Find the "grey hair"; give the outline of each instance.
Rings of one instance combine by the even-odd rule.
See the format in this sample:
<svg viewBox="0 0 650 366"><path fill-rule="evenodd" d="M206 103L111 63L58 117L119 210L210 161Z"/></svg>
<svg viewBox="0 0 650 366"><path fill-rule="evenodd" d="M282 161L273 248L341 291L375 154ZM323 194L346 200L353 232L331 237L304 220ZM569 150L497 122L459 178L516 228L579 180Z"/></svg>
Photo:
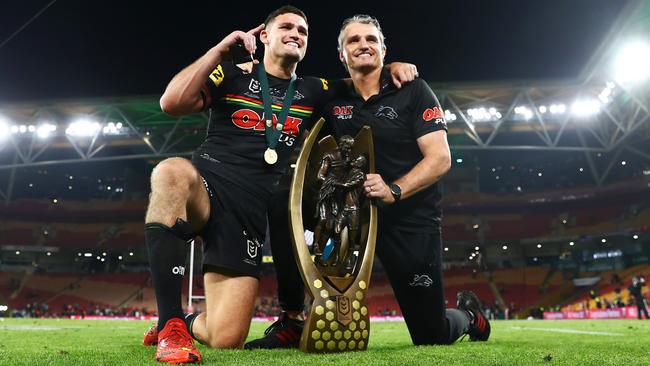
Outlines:
<svg viewBox="0 0 650 366"><path fill-rule="evenodd" d="M343 42L344 32L347 26L353 23L371 24L375 26L379 33L381 46L384 50L386 48L385 43L385 38L382 31L381 27L377 19L369 15L363 14L357 14L344 20L340 29L338 40L338 47L339 53L343 48Z"/></svg>

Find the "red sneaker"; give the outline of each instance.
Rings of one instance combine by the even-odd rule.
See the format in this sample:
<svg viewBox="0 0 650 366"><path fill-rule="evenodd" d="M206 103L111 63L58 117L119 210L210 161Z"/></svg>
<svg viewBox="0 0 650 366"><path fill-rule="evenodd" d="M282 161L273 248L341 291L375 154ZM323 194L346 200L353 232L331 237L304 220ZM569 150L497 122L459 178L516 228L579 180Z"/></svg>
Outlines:
<svg viewBox="0 0 650 366"><path fill-rule="evenodd" d="M195 346L192 337L191 337L183 320L178 318L173 318L168 320L163 329L159 332L158 339L158 343L155 357L156 361L174 364L187 363L200 363L201 357L199 351Z"/></svg>
<svg viewBox="0 0 650 366"><path fill-rule="evenodd" d="M158 341L158 337L157 324L154 324L151 328L144 333L144 335L142 343L143 346L152 346L157 345Z"/></svg>

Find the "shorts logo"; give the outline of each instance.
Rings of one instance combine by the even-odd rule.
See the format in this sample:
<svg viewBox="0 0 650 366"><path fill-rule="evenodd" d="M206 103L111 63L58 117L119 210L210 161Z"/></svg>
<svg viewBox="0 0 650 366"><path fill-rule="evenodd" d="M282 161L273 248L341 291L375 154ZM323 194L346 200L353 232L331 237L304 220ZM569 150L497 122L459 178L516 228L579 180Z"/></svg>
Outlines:
<svg viewBox="0 0 650 366"><path fill-rule="evenodd" d="M444 123L444 115L442 111L439 107L435 107L433 108L428 108L423 112L422 117L424 121L430 121L435 118L436 119L436 123Z"/></svg>
<svg viewBox="0 0 650 366"><path fill-rule="evenodd" d="M353 110L353 106L334 106L331 111L332 115L336 117L338 119L343 119L343 120L352 118Z"/></svg>
<svg viewBox="0 0 650 366"><path fill-rule="evenodd" d="M256 258L258 254L258 247L260 246L257 240L253 240L247 239L247 254L252 258Z"/></svg>
<svg viewBox="0 0 650 366"><path fill-rule="evenodd" d="M172 268L172 273L176 275L184 276L185 271L185 267L181 266L177 266Z"/></svg>
<svg viewBox="0 0 650 366"><path fill-rule="evenodd" d="M208 160L214 163L220 163L222 162L212 157L209 154L205 153L200 154L201 158Z"/></svg>
<svg viewBox="0 0 650 366"><path fill-rule="evenodd" d="M384 117L393 120L397 118L398 116L397 112L391 107L389 106L380 106L376 113L375 114L376 117Z"/></svg>
<svg viewBox="0 0 650 366"><path fill-rule="evenodd" d="M408 285L414 287L420 286L423 287L429 287L433 284L433 280L427 275L419 275L415 274L414 277L413 281Z"/></svg>
<svg viewBox="0 0 650 366"><path fill-rule="evenodd" d="M212 81L216 87L219 87L224 78L224 75L223 70L221 65L218 65L212 72L209 76L209 77Z"/></svg>

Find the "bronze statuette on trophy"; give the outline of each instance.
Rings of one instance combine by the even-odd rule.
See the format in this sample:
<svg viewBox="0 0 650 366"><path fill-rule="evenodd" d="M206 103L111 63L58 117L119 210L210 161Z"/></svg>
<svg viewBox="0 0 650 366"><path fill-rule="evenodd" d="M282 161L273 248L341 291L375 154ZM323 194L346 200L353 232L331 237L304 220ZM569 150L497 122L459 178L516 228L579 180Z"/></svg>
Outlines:
<svg viewBox="0 0 650 366"><path fill-rule="evenodd" d="M303 279L314 301L301 338L300 349L306 352L338 352L367 349L370 327L367 294L374 256L377 216L376 209L362 192L366 174L374 171L374 152L370 127L364 127L356 137L343 136L337 141L330 135L316 143L317 135L324 121L320 120L306 139L297 162L291 186L289 205L291 230L295 253ZM305 223L315 220L314 239L311 254L304 235Z"/></svg>

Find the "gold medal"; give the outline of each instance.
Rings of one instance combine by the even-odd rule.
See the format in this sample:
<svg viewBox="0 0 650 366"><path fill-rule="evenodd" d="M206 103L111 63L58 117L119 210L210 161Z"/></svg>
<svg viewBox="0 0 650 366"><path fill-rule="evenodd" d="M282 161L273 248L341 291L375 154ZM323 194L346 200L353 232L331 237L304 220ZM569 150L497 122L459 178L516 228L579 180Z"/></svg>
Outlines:
<svg viewBox="0 0 650 366"><path fill-rule="evenodd" d="M267 148L264 153L264 158L265 162L271 165L275 164L277 162L278 158L277 152L273 149L269 148Z"/></svg>

